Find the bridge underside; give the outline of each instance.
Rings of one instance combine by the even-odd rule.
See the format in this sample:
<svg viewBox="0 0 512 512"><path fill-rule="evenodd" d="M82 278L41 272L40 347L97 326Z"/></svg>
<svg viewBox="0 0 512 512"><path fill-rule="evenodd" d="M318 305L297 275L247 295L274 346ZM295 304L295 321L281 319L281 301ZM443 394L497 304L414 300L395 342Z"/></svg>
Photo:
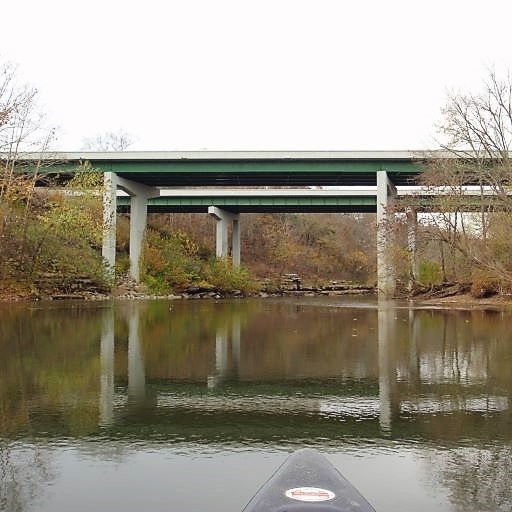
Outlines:
<svg viewBox="0 0 512 512"><path fill-rule="evenodd" d="M284 186L295 187L318 186L376 186L376 169L370 172L351 172L343 169L329 172L323 172L312 167L307 171L288 172L281 170L277 170L265 172L228 172L222 171L215 174L208 172L172 172L168 174L157 172L121 172L117 173L120 177L141 183L148 186L171 187L189 187L204 186L227 187L237 186L246 187L261 187L265 186L276 187ZM393 183L398 186L415 185L417 173L395 172L389 172L389 176Z"/></svg>
<svg viewBox="0 0 512 512"><path fill-rule="evenodd" d="M40 176L51 175L64 181L75 173L77 165L88 161L91 169L104 173L111 172L124 179L153 187L197 187L201 186L224 187L236 186L249 187L260 187L348 186L377 186L377 172L385 171L393 184L397 186L414 184L424 165L425 157L421 152L394 152L390 151L372 152L277 152L121 152L111 153L91 152L62 154L51 157L51 166L40 169Z"/></svg>
<svg viewBox="0 0 512 512"><path fill-rule="evenodd" d="M212 190L207 188L191 189L184 188L167 190L148 186L128 180L114 173L105 174L106 193L104 202L106 215L105 219L104 256L110 267L114 268L115 258L115 212L130 212L130 267L131 275L136 281L139 277L139 260L146 223L147 213L161 213L181 212L192 213L209 213L216 221L216 255L221 258L226 258L230 255L234 265L240 265L240 213L376 213L379 231L378 250L378 288L385 295L391 295L393 291L393 275L386 255L387 239L384 220L386 208L391 200L396 194L396 189L385 172L378 172L377 177L377 187L372 190L351 188L347 187L343 190L307 189L250 189L227 188ZM128 193L130 197L118 197L118 187Z"/></svg>

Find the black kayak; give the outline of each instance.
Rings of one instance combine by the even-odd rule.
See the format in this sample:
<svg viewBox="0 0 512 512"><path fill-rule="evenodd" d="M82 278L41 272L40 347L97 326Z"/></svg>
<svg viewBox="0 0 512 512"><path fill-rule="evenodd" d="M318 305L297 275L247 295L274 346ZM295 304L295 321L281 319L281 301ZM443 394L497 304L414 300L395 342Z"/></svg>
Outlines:
<svg viewBox="0 0 512 512"><path fill-rule="evenodd" d="M260 489L246 506L243 512L375 512L375 510L347 479L323 456L313 449L302 449L291 454L275 473Z"/></svg>

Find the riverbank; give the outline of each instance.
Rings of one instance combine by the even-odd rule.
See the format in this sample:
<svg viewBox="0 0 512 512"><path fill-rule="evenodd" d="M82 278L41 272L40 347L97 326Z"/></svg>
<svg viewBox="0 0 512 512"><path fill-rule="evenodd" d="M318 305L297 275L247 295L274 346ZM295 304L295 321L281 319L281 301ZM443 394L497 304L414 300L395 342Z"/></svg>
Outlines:
<svg viewBox="0 0 512 512"><path fill-rule="evenodd" d="M496 295L491 297L481 298L476 298L468 293L462 293L454 296L440 298L412 299L421 306L438 307L458 309L479 309L492 307L497 308L503 308L512 307L512 295Z"/></svg>
<svg viewBox="0 0 512 512"><path fill-rule="evenodd" d="M0 286L0 302L70 301L77 300L89 301L122 300L183 300L245 298L250 297L264 298L273 297L285 297L348 296L376 295L376 288L372 286L340 282L331 282L326 285L311 286L307 285L302 286L296 282L286 283L280 289L263 282L260 290L246 295L239 290L234 290L227 292L221 290L203 287L191 287L176 293L161 294L151 293L145 285L126 281L119 284L108 293L95 288L71 290L65 293L57 290L48 294L26 289L19 285ZM454 285L440 289L425 290L412 296L404 294L395 298L399 300L410 300L420 307L434 307L460 309L478 309L492 307L499 308L512 307L512 294L498 294L488 297L476 298L470 294L468 286L460 285Z"/></svg>
<svg viewBox="0 0 512 512"><path fill-rule="evenodd" d="M436 307L446 307L467 309L474 308L480 309L490 307L496 307L500 308L512 306L512 295L507 293L483 293L475 295L474 291L470 283L445 283L443 284L430 287L417 288L410 294L406 294L403 298L410 300L421 306Z"/></svg>

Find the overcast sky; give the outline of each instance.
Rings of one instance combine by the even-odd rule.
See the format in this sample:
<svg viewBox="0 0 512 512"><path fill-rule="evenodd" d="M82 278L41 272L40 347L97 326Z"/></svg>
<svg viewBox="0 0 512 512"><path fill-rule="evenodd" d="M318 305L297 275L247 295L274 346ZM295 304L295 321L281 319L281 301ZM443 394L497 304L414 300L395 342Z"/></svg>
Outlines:
<svg viewBox="0 0 512 512"><path fill-rule="evenodd" d="M449 89L476 90L491 65L502 73L512 68L510 28L512 9L511 0L431 0L427 1L403 0L256 0L165 0L18 0L1 3L0 58L19 64L19 76L38 88L41 103L51 122L59 127L58 149L82 149L83 139L107 131L125 130L135 138L134 150L337 150L422 149L435 147L435 125L440 119L442 107Z"/></svg>

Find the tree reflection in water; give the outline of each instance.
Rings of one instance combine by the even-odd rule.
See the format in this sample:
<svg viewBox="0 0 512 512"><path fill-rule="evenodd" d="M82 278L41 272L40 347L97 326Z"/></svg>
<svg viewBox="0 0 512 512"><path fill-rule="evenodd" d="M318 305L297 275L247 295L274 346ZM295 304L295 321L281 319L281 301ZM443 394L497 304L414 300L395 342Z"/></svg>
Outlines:
<svg viewBox="0 0 512 512"><path fill-rule="evenodd" d="M0 440L0 510L7 512L23 512L33 508L37 511L37 504L44 500L45 495L48 491L48 486L55 479L56 471L52 461L52 456L49 450L35 444L23 444Z"/></svg>
<svg viewBox="0 0 512 512"><path fill-rule="evenodd" d="M512 488L510 484L512 475L512 446L491 446L487 448L458 447L449 450L437 451L429 457L428 472L435 483L449 489L451 501L454 505L457 512L509 512L512 508Z"/></svg>

